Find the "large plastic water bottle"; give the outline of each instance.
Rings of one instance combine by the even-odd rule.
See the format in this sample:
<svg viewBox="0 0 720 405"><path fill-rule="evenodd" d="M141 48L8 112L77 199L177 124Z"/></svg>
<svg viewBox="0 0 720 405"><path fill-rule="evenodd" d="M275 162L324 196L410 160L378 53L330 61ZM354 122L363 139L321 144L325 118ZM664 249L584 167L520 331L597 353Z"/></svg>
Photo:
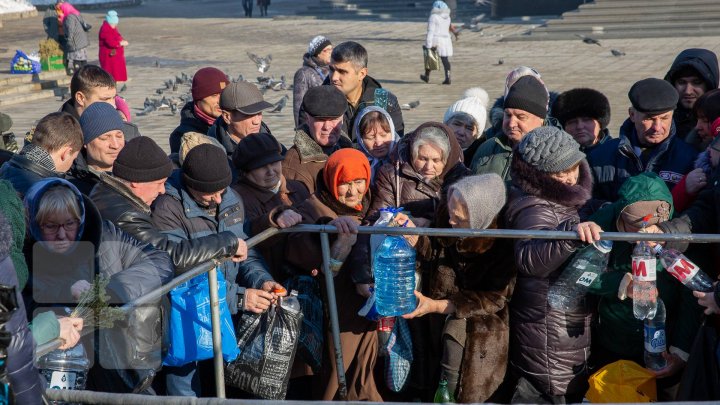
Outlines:
<svg viewBox="0 0 720 405"><path fill-rule="evenodd" d="M679 281L687 287L694 291L707 292L713 291L713 281L707 274L685 256L681 253L673 249L665 249L659 245L655 245L654 250L658 255L664 268Z"/></svg>
<svg viewBox="0 0 720 405"><path fill-rule="evenodd" d="M657 309L656 269L656 258L654 253L646 241L642 241L637 243L633 251L632 256L633 292L633 312L635 317L640 320L654 317Z"/></svg>
<svg viewBox="0 0 720 405"><path fill-rule="evenodd" d="M403 236L390 235L385 238L376 251L374 256L373 269L375 281L375 287L376 305L378 312L384 316L399 316L413 311L416 307L416 299L414 295L415 283L415 264L416 252Z"/></svg>
<svg viewBox="0 0 720 405"><path fill-rule="evenodd" d="M301 308L298 297L298 291L292 289L288 296L280 298L281 307L284 309L290 310L294 312L301 312Z"/></svg>
<svg viewBox="0 0 720 405"><path fill-rule="evenodd" d="M551 307L558 310L568 311L578 307L582 303L582 299L587 293L590 286L595 280L607 267L610 252L612 248L612 241L606 240L601 240L576 252L569 264L567 265L558 279L550 287L548 295L548 301Z"/></svg>
<svg viewBox="0 0 720 405"><path fill-rule="evenodd" d="M644 361L646 367L656 371L666 367L667 362L663 355L666 350L666 344L665 321L666 315L665 306L662 300L658 298L657 303L657 310L654 318L645 319L644 324Z"/></svg>

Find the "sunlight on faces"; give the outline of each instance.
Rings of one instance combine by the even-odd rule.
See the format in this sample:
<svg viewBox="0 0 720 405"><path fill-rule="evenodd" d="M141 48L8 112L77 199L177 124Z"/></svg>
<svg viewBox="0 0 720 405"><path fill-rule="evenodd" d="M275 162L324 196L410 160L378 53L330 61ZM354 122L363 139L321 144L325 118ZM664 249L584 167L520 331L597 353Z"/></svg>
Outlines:
<svg viewBox="0 0 720 405"><path fill-rule="evenodd" d="M335 62L331 61L330 66L330 81L334 86L343 92L346 96L356 90L361 85L363 80L367 74L367 68L362 68L358 70L351 62Z"/></svg>
<svg viewBox="0 0 720 405"><path fill-rule="evenodd" d="M504 111L503 122L502 127L505 134L510 140L512 144L518 144L527 133L543 125L544 119L523 110L511 108L506 108Z"/></svg>
<svg viewBox="0 0 720 405"><path fill-rule="evenodd" d="M447 202L449 217L449 224L454 228L463 228L465 229L470 228L469 215L467 205L462 197L457 193L451 192L448 197L448 202Z"/></svg>
<svg viewBox="0 0 720 405"><path fill-rule="evenodd" d="M134 183L136 182L131 183L131 189L134 194L145 202L149 207L153 203L158 196L165 193L165 181L168 179L166 178L159 180L150 182Z"/></svg>
<svg viewBox="0 0 720 405"><path fill-rule="evenodd" d="M630 119L634 124L641 145L648 146L660 144L669 137L672 124L673 111L670 111L655 115L651 115L635 111L633 108L630 108Z"/></svg>
<svg viewBox="0 0 720 405"><path fill-rule="evenodd" d="M107 171L111 170L115 160L125 144L124 133L120 130L112 130L94 139L85 146L87 153L87 159L88 165L102 171Z"/></svg>
<svg viewBox="0 0 720 405"><path fill-rule="evenodd" d="M104 102L110 104L114 107L116 107L115 98L117 91L115 87L93 87L86 95L82 92L77 92L75 96L76 108L80 109L78 112L80 116L88 106L95 102Z"/></svg>
<svg viewBox="0 0 720 405"><path fill-rule="evenodd" d="M251 134L260 132L262 120L262 112L252 115L247 115L239 111L224 111L223 109L222 114L224 122L228 125L228 133L237 138L242 139Z"/></svg>
<svg viewBox="0 0 720 405"><path fill-rule="evenodd" d="M586 147L594 145L598 142L601 129L600 123L596 120L589 117L576 117L566 121L564 129L567 132L582 146Z"/></svg>
<svg viewBox="0 0 720 405"><path fill-rule="evenodd" d="M362 135L362 141L367 151L374 157L380 159L385 158L390 151L389 149L393 138L392 133L384 130L380 124L376 124Z"/></svg>
<svg viewBox="0 0 720 405"><path fill-rule="evenodd" d="M674 86L679 95L680 101L680 105L687 109L692 109L697 99L707 91L706 83L699 76L688 76L677 78L674 82Z"/></svg>
<svg viewBox="0 0 720 405"><path fill-rule="evenodd" d="M222 113L219 102L221 93L217 93L204 98L200 100L195 102L198 108L205 114L213 118L218 118Z"/></svg>
<svg viewBox="0 0 720 405"><path fill-rule="evenodd" d="M338 201L343 204L351 208L354 208L361 203L367 188L366 179L357 179L350 182L339 184L337 188Z"/></svg>
<svg viewBox="0 0 720 405"><path fill-rule="evenodd" d="M439 147L431 143L426 143L418 147L417 155L413 156L412 165L415 170L427 180L431 180L439 176L442 172L445 166L445 162L443 160L442 149Z"/></svg>
<svg viewBox="0 0 720 405"><path fill-rule="evenodd" d="M460 113L452 116L446 124L452 129L462 149L468 148L476 138L479 129L476 127L474 119L469 115L464 113Z"/></svg>
<svg viewBox="0 0 720 405"><path fill-rule="evenodd" d="M337 143L341 135L343 116L335 118L314 118L308 114L307 119L309 127L312 133L310 134L317 144L323 147L332 147Z"/></svg>
<svg viewBox="0 0 720 405"><path fill-rule="evenodd" d="M245 176L250 182L262 188L269 189L273 189L278 186L281 179L282 165L282 161L278 161L266 165L259 168L248 171Z"/></svg>
<svg viewBox="0 0 720 405"><path fill-rule="evenodd" d="M579 164L576 165L569 169L561 172L549 173L548 174L550 177L559 182L571 186L576 185L579 177Z"/></svg>

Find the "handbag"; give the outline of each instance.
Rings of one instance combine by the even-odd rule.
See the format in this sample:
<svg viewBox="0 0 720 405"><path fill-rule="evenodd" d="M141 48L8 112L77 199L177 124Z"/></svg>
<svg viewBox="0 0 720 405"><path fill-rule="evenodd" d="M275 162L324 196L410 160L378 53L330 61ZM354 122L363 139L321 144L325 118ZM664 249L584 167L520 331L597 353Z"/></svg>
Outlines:
<svg viewBox="0 0 720 405"><path fill-rule="evenodd" d="M440 70L440 57L437 51L437 49L433 48L428 48L423 45L424 62L424 66L425 70L430 70L428 71L436 70Z"/></svg>
<svg viewBox="0 0 720 405"><path fill-rule="evenodd" d="M163 360L163 365L170 366L181 366L188 363L213 358L212 329L208 278L208 274L204 273L174 288L170 293L171 307L170 311L169 338L168 350ZM218 269L217 274L223 360L230 361L235 359L239 352L229 308L226 302L226 282L222 272Z"/></svg>

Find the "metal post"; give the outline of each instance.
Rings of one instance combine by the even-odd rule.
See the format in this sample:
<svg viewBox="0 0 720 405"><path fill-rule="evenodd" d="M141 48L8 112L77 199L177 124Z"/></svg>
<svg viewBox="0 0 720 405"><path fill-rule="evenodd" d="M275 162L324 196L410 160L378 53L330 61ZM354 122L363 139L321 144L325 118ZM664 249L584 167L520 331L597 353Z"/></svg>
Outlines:
<svg viewBox="0 0 720 405"><path fill-rule="evenodd" d="M223 362L222 351L220 313L218 291L217 272L217 268L213 267L208 273L208 278L210 301L213 350L214 354L214 367L216 391L216 397L225 399L225 386Z"/></svg>
<svg viewBox="0 0 720 405"><path fill-rule="evenodd" d="M325 278L331 328L333 339L335 353L338 383L339 385L339 398L344 401L347 397L347 390L342 349L340 341L339 322L338 317L333 275L330 266L330 256L329 235L324 232L320 234L323 259L323 271Z"/></svg>

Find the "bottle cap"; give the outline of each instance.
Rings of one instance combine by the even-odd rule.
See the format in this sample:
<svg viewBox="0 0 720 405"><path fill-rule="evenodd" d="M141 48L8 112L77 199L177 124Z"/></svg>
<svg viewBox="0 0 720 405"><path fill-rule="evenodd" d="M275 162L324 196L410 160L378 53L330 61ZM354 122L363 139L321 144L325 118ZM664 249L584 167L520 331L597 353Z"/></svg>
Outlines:
<svg viewBox="0 0 720 405"><path fill-rule="evenodd" d="M596 249L604 253L608 253L612 250L613 242L610 240L599 240L595 242L594 241L593 245Z"/></svg>
<svg viewBox="0 0 720 405"><path fill-rule="evenodd" d="M286 293L287 291L286 289L280 286L275 286L277 287L274 287L272 292L278 294Z"/></svg>

